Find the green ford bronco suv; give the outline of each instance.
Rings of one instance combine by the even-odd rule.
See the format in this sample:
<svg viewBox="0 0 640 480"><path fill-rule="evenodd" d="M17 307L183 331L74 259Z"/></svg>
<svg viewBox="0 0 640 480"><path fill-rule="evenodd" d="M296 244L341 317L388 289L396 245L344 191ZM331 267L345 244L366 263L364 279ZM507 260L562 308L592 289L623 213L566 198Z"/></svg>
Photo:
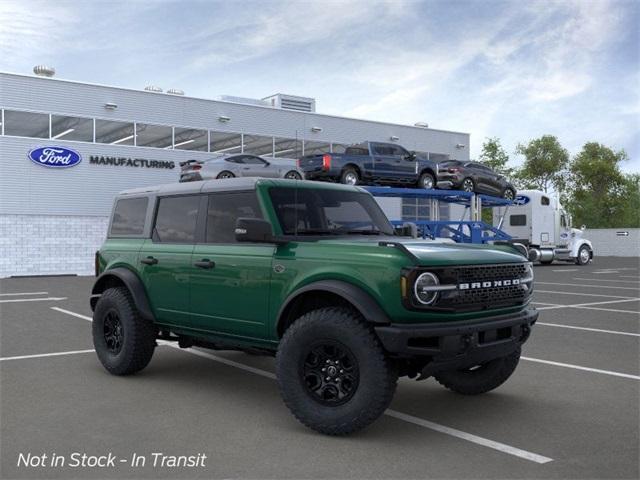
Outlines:
<svg viewBox="0 0 640 480"><path fill-rule="evenodd" d="M157 340L176 341L180 347L238 350L276 356L275 369L283 400L300 422L324 434L341 435L364 428L380 416L390 404L399 376L421 379L431 377L455 392L470 395L484 393L501 385L513 372L538 313L529 305L533 288L532 265L511 246L475 246L415 239L396 232L372 196L360 187L292 180L236 178L150 187L122 192L116 198L106 242L96 256L96 281L92 291L93 339L99 360L112 374L125 375L140 371L150 362Z"/></svg>

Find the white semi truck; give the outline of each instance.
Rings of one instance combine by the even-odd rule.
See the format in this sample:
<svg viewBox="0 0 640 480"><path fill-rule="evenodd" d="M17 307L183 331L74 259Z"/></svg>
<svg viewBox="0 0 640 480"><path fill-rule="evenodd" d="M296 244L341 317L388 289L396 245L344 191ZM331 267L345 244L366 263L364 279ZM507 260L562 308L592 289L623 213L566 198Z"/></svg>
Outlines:
<svg viewBox="0 0 640 480"><path fill-rule="evenodd" d="M591 242L583 237L585 226L578 229L572 228L570 215L564 210L558 201L542 191L531 190L519 191L512 206L493 208L493 224L511 236L513 243L520 243L527 247L530 261L548 264L555 260L562 261L572 261L579 265L588 264L593 258L593 248Z"/></svg>

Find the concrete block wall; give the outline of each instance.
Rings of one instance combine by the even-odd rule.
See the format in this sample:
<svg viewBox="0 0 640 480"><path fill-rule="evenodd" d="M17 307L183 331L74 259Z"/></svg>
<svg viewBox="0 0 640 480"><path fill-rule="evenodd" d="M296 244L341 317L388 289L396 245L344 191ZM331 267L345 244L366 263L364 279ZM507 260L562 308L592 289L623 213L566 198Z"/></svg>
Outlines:
<svg viewBox="0 0 640 480"><path fill-rule="evenodd" d="M96 216L19 215L0 215L0 278L15 275L41 275L64 274L94 275L94 255L105 240L108 224L108 217Z"/></svg>
<svg viewBox="0 0 640 480"><path fill-rule="evenodd" d="M595 257L602 256L634 257L640 257L640 229L636 228L597 229L588 229L584 232L584 237L592 242L594 249L594 253Z"/></svg>

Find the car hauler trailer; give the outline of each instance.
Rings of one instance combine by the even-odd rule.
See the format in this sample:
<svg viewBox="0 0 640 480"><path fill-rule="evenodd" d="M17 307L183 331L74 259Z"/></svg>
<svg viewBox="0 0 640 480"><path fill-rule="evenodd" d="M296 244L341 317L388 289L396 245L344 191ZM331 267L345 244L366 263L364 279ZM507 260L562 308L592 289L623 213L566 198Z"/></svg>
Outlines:
<svg viewBox="0 0 640 480"><path fill-rule="evenodd" d="M511 241L521 243L529 249L529 260L549 264L555 260L564 261L572 261L579 265L588 264L593 258L593 248L591 242L583 237L585 226L578 229L572 228L570 215L565 211L558 200L541 191L531 190L519 191L513 204L507 207L498 207L493 210L493 223L498 225L498 229L511 236Z"/></svg>

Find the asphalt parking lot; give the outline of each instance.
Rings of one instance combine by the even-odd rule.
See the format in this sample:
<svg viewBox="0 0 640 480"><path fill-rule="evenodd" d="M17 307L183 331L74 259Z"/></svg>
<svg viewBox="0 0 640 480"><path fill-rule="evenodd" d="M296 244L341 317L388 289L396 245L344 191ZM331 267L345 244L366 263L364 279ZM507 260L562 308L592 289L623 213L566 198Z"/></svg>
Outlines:
<svg viewBox="0 0 640 480"><path fill-rule="evenodd" d="M237 353L183 350L166 345L159 346L150 365L140 374L129 377L112 377L101 366L92 350L88 294L93 277L16 278L0 280L0 429L2 478L491 478L639 478L640 297L639 258L598 258L586 267L564 264L536 267L535 303L542 312L515 375L503 386L484 396L466 397L449 392L432 380L417 382L402 378L389 412L368 429L349 438L322 437L298 423L282 403L273 377L273 359ZM73 452L116 456L115 467L70 467L69 457ZM153 454L205 456L204 465L186 467L152 466ZM18 466L19 457L31 453L31 463L37 463L36 455L48 454L43 466ZM56 454L68 460L65 466L49 466ZM134 466L133 455L146 458L145 466Z"/></svg>

